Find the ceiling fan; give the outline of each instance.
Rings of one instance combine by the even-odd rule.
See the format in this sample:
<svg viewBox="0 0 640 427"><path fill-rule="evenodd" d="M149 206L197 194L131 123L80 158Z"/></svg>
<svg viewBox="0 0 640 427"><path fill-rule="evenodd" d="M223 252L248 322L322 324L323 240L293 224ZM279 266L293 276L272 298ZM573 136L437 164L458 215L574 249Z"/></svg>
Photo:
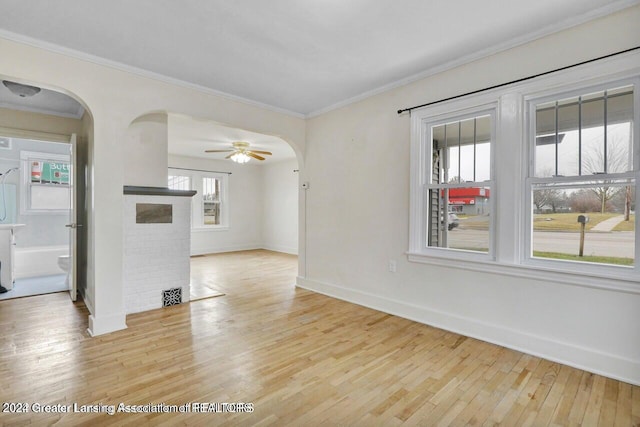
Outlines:
<svg viewBox="0 0 640 427"><path fill-rule="evenodd" d="M205 150L206 153L213 153L232 152L224 159L230 159L238 163L244 163L249 162L250 158L254 158L261 161L265 160L265 158L258 154L268 155L272 155L272 153L267 151L255 150L249 150L250 143L246 142L237 141L232 143L233 149L225 150Z"/></svg>

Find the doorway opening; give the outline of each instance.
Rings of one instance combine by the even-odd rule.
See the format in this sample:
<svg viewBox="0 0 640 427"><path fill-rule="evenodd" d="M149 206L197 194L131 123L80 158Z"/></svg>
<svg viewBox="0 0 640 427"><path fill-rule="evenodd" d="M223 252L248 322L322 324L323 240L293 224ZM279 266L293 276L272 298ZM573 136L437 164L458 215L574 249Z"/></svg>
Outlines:
<svg viewBox="0 0 640 427"><path fill-rule="evenodd" d="M281 266L273 271L288 271L282 278L293 285L297 274L298 232L299 166L295 151L290 144L281 138L223 125L210 121L169 113L167 119L168 151L168 187L180 190L196 190L197 194L192 199L191 244L191 300L208 298L236 290L241 291L241 284L253 277L256 281L273 270L268 267L276 263ZM217 264L214 268L208 264Z"/></svg>
<svg viewBox="0 0 640 427"><path fill-rule="evenodd" d="M78 227L85 215L84 191L86 187L87 135L91 120L86 111L76 100L60 92L29 86L31 93L16 92L16 84L6 85L4 79L0 92L0 300L59 292L68 292L74 302L79 288L82 293L86 288L86 231Z"/></svg>

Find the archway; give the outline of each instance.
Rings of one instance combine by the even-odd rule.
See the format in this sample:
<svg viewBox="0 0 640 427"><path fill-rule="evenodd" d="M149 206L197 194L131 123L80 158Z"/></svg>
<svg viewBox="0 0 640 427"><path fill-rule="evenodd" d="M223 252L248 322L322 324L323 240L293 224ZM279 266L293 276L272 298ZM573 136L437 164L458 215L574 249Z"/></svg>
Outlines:
<svg viewBox="0 0 640 427"><path fill-rule="evenodd" d="M300 157L294 145L277 136L269 135L211 121L178 114L168 113L167 118L167 150L168 154L169 186L184 189L189 188L198 192L193 201L191 256L208 256L212 254L236 253L239 258L255 256L264 261L269 253L240 253L256 249L295 256L295 274L297 274L299 253ZM241 147L238 143L248 144L247 150L255 150L246 164L232 161L233 154ZM192 286L207 286L202 277L196 277L194 272ZM215 276L228 275L229 271L216 271ZM201 260L193 258L195 264L200 264ZM287 264L286 256L280 260Z"/></svg>
<svg viewBox="0 0 640 427"><path fill-rule="evenodd" d="M2 74L0 89L0 132L3 144L0 148L0 161L2 213L0 217L4 228L17 224L10 232L15 235L15 246L3 253L0 271L4 269L3 282L8 291L0 296L6 299L69 290L73 301L79 293L79 298L87 300L87 234L88 214L86 193L89 187L87 169L90 146L93 139L93 117L86 104L68 91Z"/></svg>

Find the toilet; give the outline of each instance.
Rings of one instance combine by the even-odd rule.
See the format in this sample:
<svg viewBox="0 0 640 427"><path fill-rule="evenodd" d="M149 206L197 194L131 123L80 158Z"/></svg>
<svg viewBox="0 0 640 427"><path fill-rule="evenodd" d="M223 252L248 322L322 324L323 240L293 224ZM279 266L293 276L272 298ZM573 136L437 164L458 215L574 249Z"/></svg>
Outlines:
<svg viewBox="0 0 640 427"><path fill-rule="evenodd" d="M68 255L62 255L58 257L58 265L66 274L66 278L65 283L68 287L69 283L69 279L70 261L70 256Z"/></svg>

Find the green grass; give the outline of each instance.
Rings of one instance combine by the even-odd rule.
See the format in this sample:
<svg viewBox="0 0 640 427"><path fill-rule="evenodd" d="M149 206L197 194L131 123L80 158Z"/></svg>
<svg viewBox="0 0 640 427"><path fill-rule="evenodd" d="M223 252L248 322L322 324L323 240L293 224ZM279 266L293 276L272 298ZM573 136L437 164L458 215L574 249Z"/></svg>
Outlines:
<svg viewBox="0 0 640 427"><path fill-rule="evenodd" d="M580 231L580 225L577 220L579 213L552 213L548 214L534 214L534 231ZM619 215L619 213L585 213L584 215L589 216L589 221L586 225L586 230L589 230L599 223L603 221Z"/></svg>
<svg viewBox="0 0 640 427"><path fill-rule="evenodd" d="M630 215L629 221L623 221L620 223L615 227L614 227L613 231L635 231L635 215Z"/></svg>
<svg viewBox="0 0 640 427"><path fill-rule="evenodd" d="M626 258L602 256L588 256L578 257L580 256L562 253L536 251L532 252L534 257L547 258L555 259L576 261L596 263L620 265L633 265L635 259L631 258Z"/></svg>
<svg viewBox="0 0 640 427"><path fill-rule="evenodd" d="M576 232L580 232L580 224L576 221L580 213L552 213L548 214L534 214L534 231L555 231ZM482 217L459 214L459 229L488 230L489 226L489 216ZM621 215L618 213L586 213L585 215L589 217L589 221L584 229L589 230L602 221ZM616 226L613 231L635 231L635 217L632 215L629 222L624 221Z"/></svg>

